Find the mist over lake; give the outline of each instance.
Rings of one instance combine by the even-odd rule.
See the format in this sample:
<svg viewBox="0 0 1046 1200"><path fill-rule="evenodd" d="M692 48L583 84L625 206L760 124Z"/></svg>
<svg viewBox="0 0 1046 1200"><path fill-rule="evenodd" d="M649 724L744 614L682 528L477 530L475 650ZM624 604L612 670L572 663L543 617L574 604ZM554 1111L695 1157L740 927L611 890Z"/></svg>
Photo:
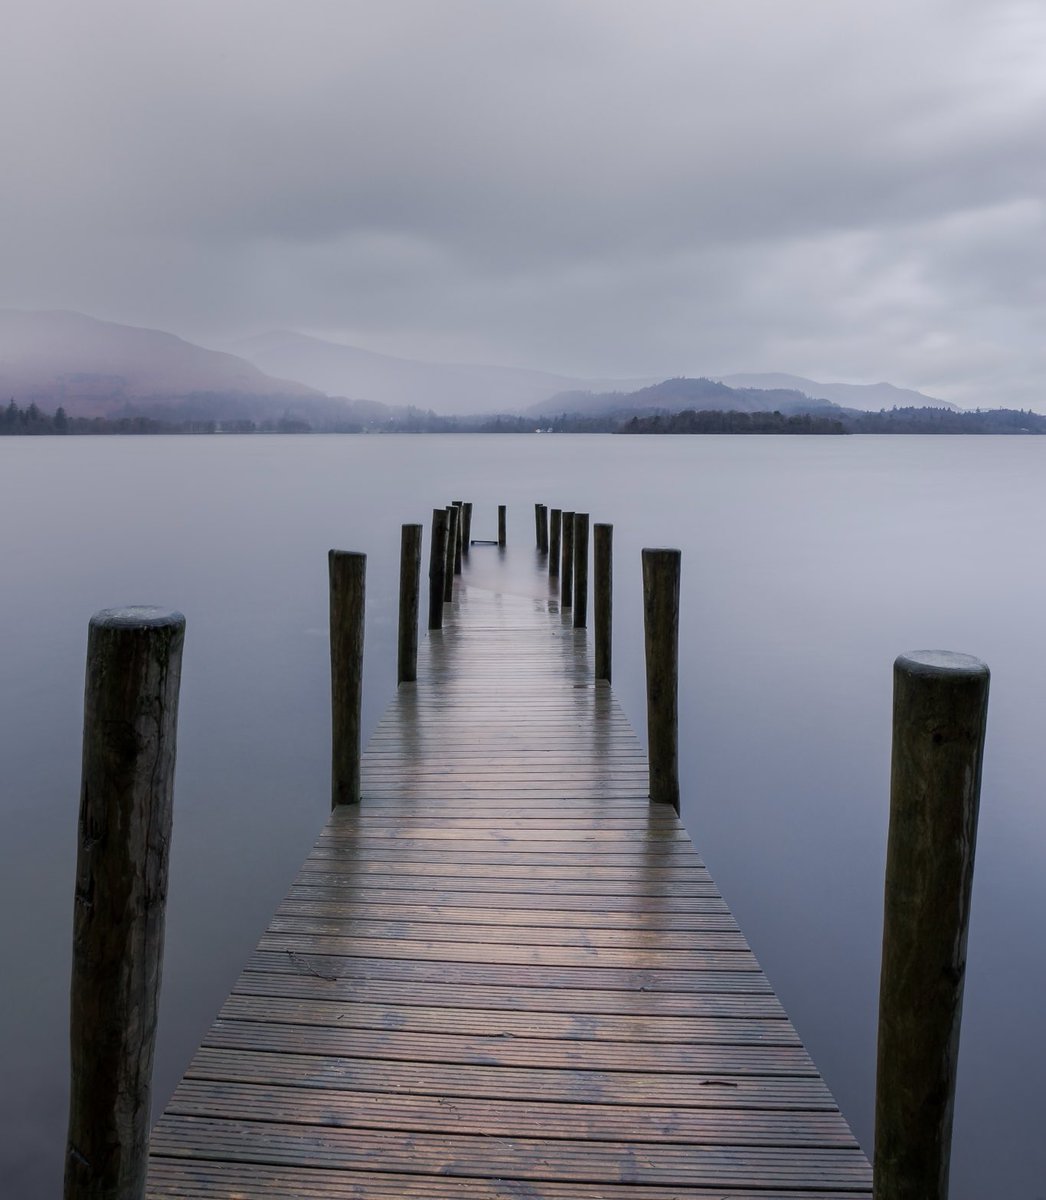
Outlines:
<svg viewBox="0 0 1046 1200"><path fill-rule="evenodd" d="M429 525L432 509L458 497L474 501L473 537L495 537L497 504L509 505L508 553L476 546L463 578L467 586L549 595L535 568L533 502L582 511L615 525L614 687L640 736L644 731L640 547L662 545L682 548L680 737L683 819L802 1038L866 1151L871 1151L876 1012L889 780L892 661L900 651L942 647L983 657L992 673L952 1163L953 1200L1046 1195L1046 1157L1040 1131L1046 1076L1042 997L1046 992L1046 814L1042 722L1046 692L1046 573L1040 532L1046 504L1046 440L1033 438L229 436L225 437L0 439L4 583L0 611L0 800L6 825L0 851L4 1016L0 1170L11 1195L35 1200L59 1194L65 1136L69 965L87 619L100 607L144 602L179 608L187 616L163 996L154 1085L155 1110L161 1109L329 812L328 548L368 553L364 738L394 692L399 525L414 520Z"/></svg>

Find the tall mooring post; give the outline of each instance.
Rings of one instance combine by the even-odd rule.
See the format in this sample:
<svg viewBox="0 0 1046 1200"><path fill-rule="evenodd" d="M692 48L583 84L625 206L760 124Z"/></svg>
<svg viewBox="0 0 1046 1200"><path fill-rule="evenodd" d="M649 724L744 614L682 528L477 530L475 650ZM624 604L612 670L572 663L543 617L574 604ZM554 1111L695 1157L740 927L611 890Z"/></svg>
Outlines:
<svg viewBox="0 0 1046 1200"><path fill-rule="evenodd" d="M444 602L450 602L453 598L453 584L457 551L459 509L453 505L448 505L446 509L447 519L447 532L446 559L444 579Z"/></svg>
<svg viewBox="0 0 1046 1200"><path fill-rule="evenodd" d="M589 513L575 513L573 520L573 624L574 628L585 628L587 624L589 543Z"/></svg>
<svg viewBox="0 0 1046 1200"><path fill-rule="evenodd" d="M593 528L594 611L595 667L595 678L611 682L612 676L612 561L613 525L604 523L596 523Z"/></svg>
<svg viewBox="0 0 1046 1200"><path fill-rule="evenodd" d="M403 524L401 531L401 543L399 593L399 614L397 672L397 683L416 681L417 675L418 624L421 558L422 552L422 526L418 524Z"/></svg>
<svg viewBox="0 0 1046 1200"><path fill-rule="evenodd" d="M180 613L155 608L133 607L99 611L89 624L84 714L82 773L74 911L71 992L71 1088L64 1185L64 1200L138 1200L145 1195L153 1059L162 964L180 677L185 621Z"/></svg>
<svg viewBox="0 0 1046 1200"><path fill-rule="evenodd" d="M561 522L561 553L560 576L560 609L571 608L573 601L573 542L574 528L573 519L574 515L573 511L563 511Z"/></svg>
<svg viewBox="0 0 1046 1200"><path fill-rule="evenodd" d="M548 568L550 577L558 577L560 572L561 540L561 525L562 513L560 509L554 508L550 510L549 537L549 557Z"/></svg>
<svg viewBox="0 0 1046 1200"><path fill-rule="evenodd" d="M650 789L651 802L671 804L679 813L680 803L678 769L678 631L681 551L660 548L642 550Z"/></svg>
<svg viewBox="0 0 1046 1200"><path fill-rule="evenodd" d="M454 575L461 575L462 570L464 519L464 501L454 500L453 507L457 510L456 525L456 536L454 554Z"/></svg>
<svg viewBox="0 0 1046 1200"><path fill-rule="evenodd" d="M507 542L507 507L504 505L498 505L498 546L505 549Z"/></svg>
<svg viewBox="0 0 1046 1200"><path fill-rule="evenodd" d="M883 946L880 990L873 1187L874 1200L947 1200L955 1085L989 683L989 669L978 658L933 650L903 655L895 661L891 798L885 886Z"/></svg>
<svg viewBox="0 0 1046 1200"><path fill-rule="evenodd" d="M536 502L535 507L536 547L539 553L548 553L549 546L548 525L548 509L546 505Z"/></svg>
<svg viewBox="0 0 1046 1200"><path fill-rule="evenodd" d="M467 557L469 554L471 542L471 529L473 505L472 502L464 502L462 509L462 519L463 523L462 532L462 553Z"/></svg>
<svg viewBox="0 0 1046 1200"><path fill-rule="evenodd" d="M429 630L442 628L448 536L448 517L445 509L433 509L428 578L429 578L429 602L428 625Z"/></svg>
<svg viewBox="0 0 1046 1200"><path fill-rule="evenodd" d="M332 710L332 808L342 804L354 804L360 801L361 726L366 554L331 549L329 553L331 682Z"/></svg>

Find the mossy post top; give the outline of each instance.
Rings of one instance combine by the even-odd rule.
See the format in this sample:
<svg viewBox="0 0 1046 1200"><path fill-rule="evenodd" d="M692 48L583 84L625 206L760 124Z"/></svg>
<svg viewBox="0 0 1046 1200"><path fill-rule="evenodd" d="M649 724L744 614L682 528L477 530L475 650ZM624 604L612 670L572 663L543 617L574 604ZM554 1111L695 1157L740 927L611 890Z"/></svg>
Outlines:
<svg viewBox="0 0 1046 1200"><path fill-rule="evenodd" d="M142 605L131 605L100 610L91 617L90 626L104 629L152 629L169 628L175 630L185 630L185 617L181 612L156 606Z"/></svg>
<svg viewBox="0 0 1046 1200"><path fill-rule="evenodd" d="M896 670L915 676L936 676L945 678L958 676L977 677L990 677L989 667L977 657L961 653L942 650L918 650L899 655L895 662Z"/></svg>

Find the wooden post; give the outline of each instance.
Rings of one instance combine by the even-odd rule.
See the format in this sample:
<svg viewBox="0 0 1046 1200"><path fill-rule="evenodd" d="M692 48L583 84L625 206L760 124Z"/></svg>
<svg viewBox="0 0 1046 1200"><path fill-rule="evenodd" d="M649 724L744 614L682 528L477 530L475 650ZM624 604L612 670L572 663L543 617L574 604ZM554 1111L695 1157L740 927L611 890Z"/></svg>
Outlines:
<svg viewBox="0 0 1046 1200"><path fill-rule="evenodd" d="M873 1188L875 1200L945 1200L947 1194L955 1083L989 681L987 665L967 655L932 651L903 655L895 661L891 799L885 887L883 946L880 990Z"/></svg>
<svg viewBox="0 0 1046 1200"><path fill-rule="evenodd" d="M430 630L442 628L446 562L448 538L448 517L445 509L433 509L429 570L429 607L428 626Z"/></svg>
<svg viewBox="0 0 1046 1200"><path fill-rule="evenodd" d="M505 548L507 541L506 533L507 517L507 511L505 505L498 505L498 547Z"/></svg>
<svg viewBox="0 0 1046 1200"><path fill-rule="evenodd" d="M562 513L560 509L552 508L550 514L549 566L549 576L558 578L560 571L561 539L561 523Z"/></svg>
<svg viewBox="0 0 1046 1200"><path fill-rule="evenodd" d="M360 799L361 724L366 554L331 549L329 555L332 724L332 806L358 803Z"/></svg>
<svg viewBox="0 0 1046 1200"><path fill-rule="evenodd" d="M454 556L454 575L461 575L462 571L463 541L463 513L464 501L457 500L452 502L453 506L457 511L456 522L456 534Z"/></svg>
<svg viewBox="0 0 1046 1200"><path fill-rule="evenodd" d="M447 517L447 540L443 598L445 603L452 601L453 597L453 584L456 553L459 510L453 505L448 505L446 509Z"/></svg>
<svg viewBox="0 0 1046 1200"><path fill-rule="evenodd" d="M589 539L589 513L575 513L573 520L573 624L574 628L587 628Z"/></svg>
<svg viewBox="0 0 1046 1200"><path fill-rule="evenodd" d="M91 618L88 638L78 850L74 904L71 991L71 1090L64 1184L64 1200L138 1200L145 1195L154 1046L162 964L180 677L185 621L180 613L154 608L134 607L100 611Z"/></svg>
<svg viewBox="0 0 1046 1200"><path fill-rule="evenodd" d="M466 558L469 554L469 550L471 542L472 502L465 502L462 511L463 528L462 533L462 551Z"/></svg>
<svg viewBox="0 0 1046 1200"><path fill-rule="evenodd" d="M420 574L422 547L422 526L418 524L403 524L401 531L398 656L397 669L398 683L415 681L417 677L417 656Z"/></svg>
<svg viewBox="0 0 1046 1200"><path fill-rule="evenodd" d="M546 505L540 503L535 505L536 531L536 542L538 553L547 554L549 550L548 515L548 509Z"/></svg>
<svg viewBox="0 0 1046 1200"><path fill-rule="evenodd" d="M574 512L563 511L561 522L561 559L560 582L560 609L570 608L572 604L573 578L573 535L574 529L573 518Z"/></svg>
<svg viewBox="0 0 1046 1200"><path fill-rule="evenodd" d="M604 523L595 523L594 528L593 566L595 579L594 594L595 678L611 682L612 676L612 552L613 525Z"/></svg>
<svg viewBox="0 0 1046 1200"><path fill-rule="evenodd" d="M678 630L681 552L676 549L642 549L648 729L648 744L651 802L671 804L679 813L678 748Z"/></svg>

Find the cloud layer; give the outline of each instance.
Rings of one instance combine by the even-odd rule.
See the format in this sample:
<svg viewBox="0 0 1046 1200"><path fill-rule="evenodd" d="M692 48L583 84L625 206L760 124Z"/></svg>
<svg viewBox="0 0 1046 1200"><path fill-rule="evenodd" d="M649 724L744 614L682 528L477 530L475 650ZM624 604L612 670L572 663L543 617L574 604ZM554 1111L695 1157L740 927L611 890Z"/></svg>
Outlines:
<svg viewBox="0 0 1046 1200"><path fill-rule="evenodd" d="M1036 3L750 0L743 4L557 0L382 0L228 0L160 5L94 0L89 4L40 0L8 16L0 59L4 185L0 190L0 304L75 308L114 320L161 326L211 343L273 326L293 327L405 356L494 361L595 376L774 370L861 382L884 378L967 404L1045 406L1041 331L1046 315L1046 10Z"/></svg>

